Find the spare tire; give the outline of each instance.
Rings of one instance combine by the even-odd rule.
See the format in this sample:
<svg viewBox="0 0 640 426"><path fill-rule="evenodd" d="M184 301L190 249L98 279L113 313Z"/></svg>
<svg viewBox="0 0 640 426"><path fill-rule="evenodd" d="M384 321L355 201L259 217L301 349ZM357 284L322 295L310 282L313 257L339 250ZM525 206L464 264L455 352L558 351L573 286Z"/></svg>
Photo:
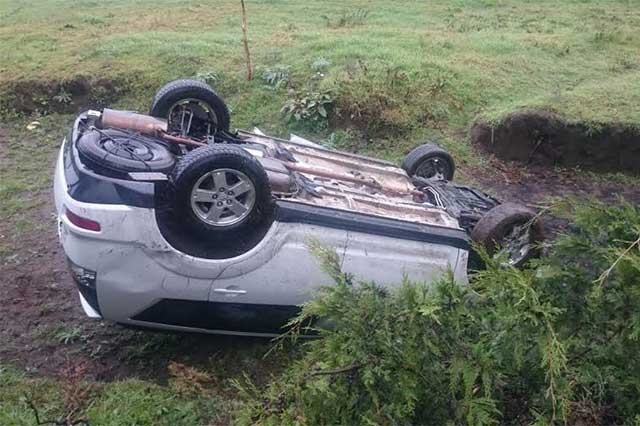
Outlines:
<svg viewBox="0 0 640 426"><path fill-rule="evenodd" d="M184 137L190 137L198 139L202 139L208 136L212 136L221 131L228 131L230 123L230 116L228 108L221 97L207 84L199 80L181 79L170 82L157 91L150 111L150 115L168 120L169 132L177 133Z"/></svg>
<svg viewBox="0 0 640 426"><path fill-rule="evenodd" d="M96 166L120 173L137 172L154 172L169 173L175 165L175 158L163 141L122 130L112 129L99 130L93 129L84 133L79 139L76 145L81 158Z"/></svg>
<svg viewBox="0 0 640 426"><path fill-rule="evenodd" d="M210 241L225 241L225 244L234 245L233 237L240 236L242 241L253 240L253 234L263 236L272 221L274 206L268 178L265 170L256 158L238 146L220 144L198 148L188 153L180 160L171 177L173 213L175 220L181 221L199 238L204 238Z"/></svg>
<svg viewBox="0 0 640 426"><path fill-rule="evenodd" d="M508 264L519 268L528 260L540 254L538 244L544 240L544 233L542 224L533 211L521 205L513 203L505 203L497 206L488 211L477 223L471 233L472 240L482 245L490 256L497 253L499 248L506 251Z"/></svg>

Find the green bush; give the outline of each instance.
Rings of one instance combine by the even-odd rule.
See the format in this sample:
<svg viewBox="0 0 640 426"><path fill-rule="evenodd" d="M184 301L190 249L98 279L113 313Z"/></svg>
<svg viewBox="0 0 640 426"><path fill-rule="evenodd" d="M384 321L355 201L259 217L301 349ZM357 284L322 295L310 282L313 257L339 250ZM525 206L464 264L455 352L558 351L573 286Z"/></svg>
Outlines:
<svg viewBox="0 0 640 426"><path fill-rule="evenodd" d="M305 342L306 353L282 375L262 390L249 383L238 384L246 403L237 414L237 424L278 425L354 424L387 425L422 424L426 425L557 424L640 424L640 253L638 249L640 230L640 210L626 203L615 207L596 204L580 208L570 204L562 211L573 220L571 232L557 238L546 257L521 270L503 267L501 261L485 258L488 267L472 276L468 285L459 285L449 276L429 285L406 282L394 290L385 290L372 283L355 282L354 277L339 271L336 254L328 250L319 250L325 266L337 283L322 290L318 297L304 306L302 314L293 322L293 337L306 328L311 318L324 317L333 327L318 328L321 338Z"/></svg>

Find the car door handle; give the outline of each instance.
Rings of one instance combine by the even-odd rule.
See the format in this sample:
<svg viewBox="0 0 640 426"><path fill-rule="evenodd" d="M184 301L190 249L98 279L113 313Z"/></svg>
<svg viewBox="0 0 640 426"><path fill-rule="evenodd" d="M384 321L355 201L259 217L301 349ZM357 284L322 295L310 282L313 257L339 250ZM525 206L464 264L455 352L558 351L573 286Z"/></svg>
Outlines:
<svg viewBox="0 0 640 426"><path fill-rule="evenodd" d="M241 294L245 294L248 292L245 290L241 290L222 288L215 288L217 289L213 289L214 293L225 294L236 295Z"/></svg>

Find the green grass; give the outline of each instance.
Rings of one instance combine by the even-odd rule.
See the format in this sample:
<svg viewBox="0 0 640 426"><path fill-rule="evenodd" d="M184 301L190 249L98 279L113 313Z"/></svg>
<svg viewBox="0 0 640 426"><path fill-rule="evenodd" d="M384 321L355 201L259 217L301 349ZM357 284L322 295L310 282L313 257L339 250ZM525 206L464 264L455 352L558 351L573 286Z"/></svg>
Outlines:
<svg viewBox="0 0 640 426"><path fill-rule="evenodd" d="M133 379L108 383L98 383L84 380L67 383L62 380L37 378L10 368L0 368L0 424L8 426L31 425L36 424L35 413L27 402L31 401L38 411L41 421L65 419L76 407L76 411L70 418L74 420L87 417L92 425L113 426L151 425L164 426L187 426L211 424L226 415L221 408L220 398L214 395L200 395L184 398L177 396L173 388Z"/></svg>
<svg viewBox="0 0 640 426"><path fill-rule="evenodd" d="M418 2L357 1L348 3L333 1L311 3L291 0L247 1L252 56L258 70L280 64L290 66L296 83L303 86L311 74L310 65L317 57L325 57L332 63L329 73L333 77L359 61L367 65L388 64L426 79L435 69L453 83L464 105L446 114L446 125L457 129L477 115L494 118L518 108L536 107L556 110L579 120L639 122L640 110L634 107L640 99L640 88L635 83L640 75L640 20L635 1L590 0L528 2L511 0L471 0ZM146 91L169 79L213 71L222 77L219 87L234 110L234 125L247 127L258 123L269 130L286 130L278 111L286 94L262 90L260 79L244 83L239 2L223 0L211 4L199 1L141 1L133 3L123 0L109 2L60 0L43 3L33 0L17 3L4 0L0 1L0 86L27 79L56 82L70 79L77 75L90 75L119 80L133 89L126 102L144 106L149 102ZM344 25L334 25L360 9L369 12L355 23L346 18Z"/></svg>

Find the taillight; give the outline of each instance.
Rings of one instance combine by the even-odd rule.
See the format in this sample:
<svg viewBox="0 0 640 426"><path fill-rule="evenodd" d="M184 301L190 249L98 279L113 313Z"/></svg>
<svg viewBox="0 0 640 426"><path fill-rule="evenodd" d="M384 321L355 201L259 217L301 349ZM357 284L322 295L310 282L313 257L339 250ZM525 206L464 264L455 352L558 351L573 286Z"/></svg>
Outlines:
<svg viewBox="0 0 640 426"><path fill-rule="evenodd" d="M69 221L76 226L83 229L98 232L102 229L99 223L90 219L82 217L76 214L71 211L65 206L65 214Z"/></svg>

